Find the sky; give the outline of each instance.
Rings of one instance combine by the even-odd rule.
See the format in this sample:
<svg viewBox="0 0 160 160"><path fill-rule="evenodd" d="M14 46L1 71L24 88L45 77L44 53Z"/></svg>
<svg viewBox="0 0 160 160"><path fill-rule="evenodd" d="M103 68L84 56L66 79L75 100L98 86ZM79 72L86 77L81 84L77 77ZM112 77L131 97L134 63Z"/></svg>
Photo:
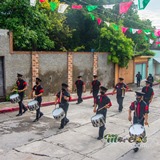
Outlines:
<svg viewBox="0 0 160 160"><path fill-rule="evenodd" d="M152 25L156 27L158 29L160 29L160 0L150 0L150 1L147 6L144 10L139 10L138 12L141 19L150 19L152 21ZM138 3L138 0L136 0L135 3Z"/></svg>

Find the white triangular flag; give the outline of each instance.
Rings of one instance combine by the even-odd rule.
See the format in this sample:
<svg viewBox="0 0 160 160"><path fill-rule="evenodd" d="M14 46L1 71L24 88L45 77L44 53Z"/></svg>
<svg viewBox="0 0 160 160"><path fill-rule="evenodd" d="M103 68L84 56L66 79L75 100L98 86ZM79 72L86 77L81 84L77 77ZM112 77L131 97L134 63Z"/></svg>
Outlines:
<svg viewBox="0 0 160 160"><path fill-rule="evenodd" d="M31 6L35 6L36 4L36 0L30 0L30 4Z"/></svg>
<svg viewBox="0 0 160 160"><path fill-rule="evenodd" d="M58 9L58 13L65 13L63 12L67 9L68 5L66 4L60 4Z"/></svg>
<svg viewBox="0 0 160 160"><path fill-rule="evenodd" d="M153 44L154 40L151 39L149 40L150 44Z"/></svg>
<svg viewBox="0 0 160 160"><path fill-rule="evenodd" d="M110 25L110 23L105 21L103 21L107 24L108 28Z"/></svg>
<svg viewBox="0 0 160 160"><path fill-rule="evenodd" d="M140 29L132 29L132 33L134 34Z"/></svg>
<svg viewBox="0 0 160 160"><path fill-rule="evenodd" d="M115 4L111 4L113 5L104 5L102 6L106 9L113 9L113 8Z"/></svg>

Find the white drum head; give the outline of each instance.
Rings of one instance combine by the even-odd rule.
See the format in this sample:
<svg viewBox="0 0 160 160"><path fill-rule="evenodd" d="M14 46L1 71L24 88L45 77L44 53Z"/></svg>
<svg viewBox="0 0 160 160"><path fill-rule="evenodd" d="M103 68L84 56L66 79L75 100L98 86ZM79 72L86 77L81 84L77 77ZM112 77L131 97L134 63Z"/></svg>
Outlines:
<svg viewBox="0 0 160 160"><path fill-rule="evenodd" d="M10 99L14 99L20 96L18 95L20 94L14 94L10 96Z"/></svg>
<svg viewBox="0 0 160 160"><path fill-rule="evenodd" d="M33 105L38 104L38 101L34 100L30 102L29 101L28 106L32 106Z"/></svg>
<svg viewBox="0 0 160 160"><path fill-rule="evenodd" d="M131 126L129 130L131 134L135 135L139 135L143 133L145 129L144 128L141 124L135 124Z"/></svg>
<svg viewBox="0 0 160 160"><path fill-rule="evenodd" d="M65 111L61 108L57 108L55 109L54 109L52 113L54 117L55 116L58 116Z"/></svg>
<svg viewBox="0 0 160 160"><path fill-rule="evenodd" d="M96 120L97 120L104 117L102 114L98 114L96 115L91 118L93 121Z"/></svg>

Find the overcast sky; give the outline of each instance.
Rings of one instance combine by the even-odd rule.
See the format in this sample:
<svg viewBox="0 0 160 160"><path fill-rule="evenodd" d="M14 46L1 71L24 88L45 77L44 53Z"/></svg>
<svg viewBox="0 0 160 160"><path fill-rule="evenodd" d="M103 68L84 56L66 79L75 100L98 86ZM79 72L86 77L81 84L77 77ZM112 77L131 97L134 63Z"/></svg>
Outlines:
<svg viewBox="0 0 160 160"><path fill-rule="evenodd" d="M139 10L139 14L142 19L149 19L152 21L152 25L155 26L156 26L157 29L160 29L160 0L150 0L150 1L147 6L144 10ZM135 3L136 3L139 1L137 0Z"/></svg>

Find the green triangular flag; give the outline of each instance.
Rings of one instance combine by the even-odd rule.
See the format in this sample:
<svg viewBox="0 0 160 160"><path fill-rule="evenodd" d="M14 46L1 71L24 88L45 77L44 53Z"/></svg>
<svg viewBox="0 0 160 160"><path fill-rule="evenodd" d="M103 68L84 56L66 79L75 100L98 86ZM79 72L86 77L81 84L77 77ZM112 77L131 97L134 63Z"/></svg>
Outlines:
<svg viewBox="0 0 160 160"><path fill-rule="evenodd" d="M132 33L132 28L129 28L129 32Z"/></svg>
<svg viewBox="0 0 160 160"><path fill-rule="evenodd" d="M160 44L158 44L158 47L160 47Z"/></svg>
<svg viewBox="0 0 160 160"><path fill-rule="evenodd" d="M147 35L151 33L151 31L149 30L143 30L146 35L147 33Z"/></svg>
<svg viewBox="0 0 160 160"><path fill-rule="evenodd" d="M90 14L92 20L95 20L95 16L92 14Z"/></svg>
<svg viewBox="0 0 160 160"><path fill-rule="evenodd" d="M86 7L89 12L90 12L96 9L98 6L94 5L89 5L87 6Z"/></svg>
<svg viewBox="0 0 160 160"><path fill-rule="evenodd" d="M50 2L49 5L50 3L51 11L53 11L57 8L58 4L54 2Z"/></svg>
<svg viewBox="0 0 160 160"><path fill-rule="evenodd" d="M144 36L144 38L147 42L149 38L146 36Z"/></svg>
<svg viewBox="0 0 160 160"><path fill-rule="evenodd" d="M139 10L141 10L145 9L145 8L148 4L150 1L151 0L138 0L138 6Z"/></svg>
<svg viewBox="0 0 160 160"><path fill-rule="evenodd" d="M117 30L119 29L119 26L115 24L113 24L114 29Z"/></svg>

